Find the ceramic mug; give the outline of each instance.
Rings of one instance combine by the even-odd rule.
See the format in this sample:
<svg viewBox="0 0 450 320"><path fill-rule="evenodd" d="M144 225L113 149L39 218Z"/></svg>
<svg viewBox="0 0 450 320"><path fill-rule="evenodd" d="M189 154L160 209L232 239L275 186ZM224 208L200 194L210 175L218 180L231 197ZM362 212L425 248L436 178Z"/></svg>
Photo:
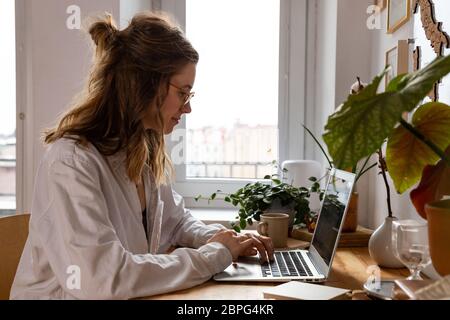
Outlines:
<svg viewBox="0 0 450 320"><path fill-rule="evenodd" d="M289 222L289 215L282 213L264 213L260 217L261 222L257 225L257 230L260 235L266 236L271 238L275 248L283 248L287 247L288 230Z"/></svg>

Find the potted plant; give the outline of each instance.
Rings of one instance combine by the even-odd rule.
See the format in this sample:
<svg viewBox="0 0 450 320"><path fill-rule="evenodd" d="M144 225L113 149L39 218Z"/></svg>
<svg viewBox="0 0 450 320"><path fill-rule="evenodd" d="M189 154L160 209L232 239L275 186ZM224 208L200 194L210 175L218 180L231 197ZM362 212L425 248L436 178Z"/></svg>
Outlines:
<svg viewBox="0 0 450 320"><path fill-rule="evenodd" d="M260 221L260 215L266 212L274 211L287 213L290 215L289 232L291 232L293 225L300 224L306 224L311 214L312 214L309 205L309 198L312 193L318 193L322 201L323 194L318 179L314 177L309 178L312 184L309 188L305 187L297 187L281 181L278 174L264 176L264 181L251 182L247 184L233 193L225 193L219 190L206 199L208 202L212 200L222 200L239 208L237 220L230 223L232 228L238 232L250 225L255 221ZM201 195L194 200L204 199Z"/></svg>
<svg viewBox="0 0 450 320"><path fill-rule="evenodd" d="M420 105L436 83L450 72L450 56L437 58L424 68L413 73L400 75L389 82L385 92L378 93L379 85L388 71L388 67L357 95L350 95L347 100L328 120L323 138L334 161L334 165L339 168L345 168L353 166L360 160L380 151L387 142L385 165L384 170L389 173L399 194L404 193L420 181L420 185L411 192L410 197L418 213L426 219L425 205L450 194L450 106L437 102ZM404 117L405 112L413 113L409 122Z"/></svg>

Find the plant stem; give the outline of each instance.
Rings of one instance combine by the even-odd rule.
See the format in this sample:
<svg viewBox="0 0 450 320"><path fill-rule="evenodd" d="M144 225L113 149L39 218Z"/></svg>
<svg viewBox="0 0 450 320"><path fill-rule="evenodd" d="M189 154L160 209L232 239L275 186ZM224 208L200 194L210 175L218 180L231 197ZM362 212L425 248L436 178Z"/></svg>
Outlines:
<svg viewBox="0 0 450 320"><path fill-rule="evenodd" d="M363 171L359 173L355 180L355 184L356 184L363 174L364 174L371 169L377 165L377 163L375 163L373 164Z"/></svg>
<svg viewBox="0 0 450 320"><path fill-rule="evenodd" d="M383 157L382 151L381 148L377 152L379 156L379 166L381 170L381 173L383 177L385 183L387 194L388 215L389 219L393 217L391 205L390 194L390 188L388 183L386 174L387 168L387 166L384 158Z"/></svg>
<svg viewBox="0 0 450 320"><path fill-rule="evenodd" d="M365 171L364 171L367 164L370 159L371 156L368 156L365 161L363 165L359 171L356 177L355 182L356 183ZM356 170L357 164L356 166L355 164L355 170L353 171L355 174Z"/></svg>
<svg viewBox="0 0 450 320"><path fill-rule="evenodd" d="M329 164L330 168L332 168L334 167L332 163L324 149L320 143L314 135L306 126L302 124L302 125L307 132L309 133L316 143L321 150L324 155L326 158Z"/></svg>
<svg viewBox="0 0 450 320"><path fill-rule="evenodd" d="M410 124L404 120L402 118L399 123L418 139L422 141L424 143L434 152L444 161L445 161L448 166L450 166L450 160L447 156L444 151L443 151L425 136L419 131Z"/></svg>

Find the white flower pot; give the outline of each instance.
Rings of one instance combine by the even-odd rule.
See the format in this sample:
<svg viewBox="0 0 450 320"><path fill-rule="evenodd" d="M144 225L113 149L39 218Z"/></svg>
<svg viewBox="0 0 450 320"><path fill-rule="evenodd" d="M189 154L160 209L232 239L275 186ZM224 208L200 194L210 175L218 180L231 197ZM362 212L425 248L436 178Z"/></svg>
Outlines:
<svg viewBox="0 0 450 320"><path fill-rule="evenodd" d="M374 232L370 238L368 246L369 252L372 259L376 262L378 266L382 267L391 268L404 268L405 266L395 257L393 249L392 238L392 222L399 219L395 217L386 217L384 223L378 228Z"/></svg>

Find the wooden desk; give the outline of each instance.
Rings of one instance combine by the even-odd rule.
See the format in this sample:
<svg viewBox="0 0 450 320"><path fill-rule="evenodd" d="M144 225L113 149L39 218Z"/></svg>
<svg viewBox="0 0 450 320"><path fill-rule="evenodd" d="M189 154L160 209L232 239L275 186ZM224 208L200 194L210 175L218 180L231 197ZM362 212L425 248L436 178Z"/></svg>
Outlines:
<svg viewBox="0 0 450 320"><path fill-rule="evenodd" d="M209 300L213 299L232 300L258 300L263 299L263 290L270 287L281 284L279 283L251 283L247 282L231 283L218 282L211 280L196 287L171 293L145 298L143 299L170 300ZM330 276L325 285L355 290L362 290L362 286L367 280L369 276L367 272L368 267L375 264L369 255L367 248L341 248L337 250ZM409 274L408 269L381 269L381 276L382 280L406 278ZM364 294L354 295L354 299L368 299Z"/></svg>

